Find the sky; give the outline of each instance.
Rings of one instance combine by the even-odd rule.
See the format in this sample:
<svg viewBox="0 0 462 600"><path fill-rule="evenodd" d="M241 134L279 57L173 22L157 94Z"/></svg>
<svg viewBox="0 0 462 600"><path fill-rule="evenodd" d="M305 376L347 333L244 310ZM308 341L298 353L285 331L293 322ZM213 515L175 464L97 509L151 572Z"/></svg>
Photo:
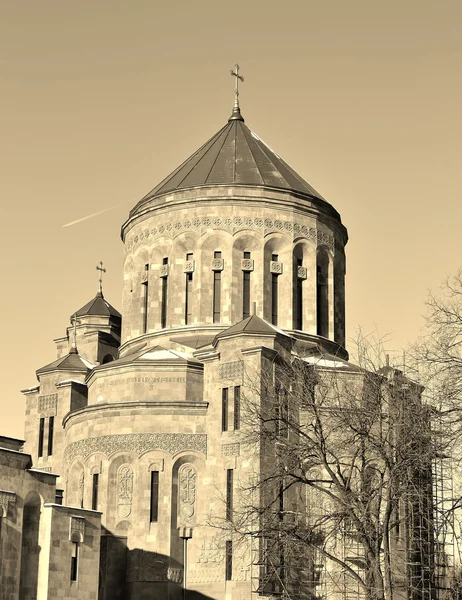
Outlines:
<svg viewBox="0 0 462 600"><path fill-rule="evenodd" d="M104 285L106 298L121 309L123 247L119 228L136 202L226 123L233 105L233 79L228 72L238 61L245 79L241 87L241 108L247 124L339 211L350 235L347 247L347 336L354 336L358 328L388 336L388 349L394 352L416 339L422 327L426 295L460 267L462 104L462 3L450 0L325 1L299 0L170 1L46 0L0 0L0 203L3 225L0 238L1 292L0 296L2 409L0 434L22 437L24 404L20 390L36 384L35 370L57 358L53 339L64 335L71 315L97 293L97 265L102 259L107 269Z"/></svg>

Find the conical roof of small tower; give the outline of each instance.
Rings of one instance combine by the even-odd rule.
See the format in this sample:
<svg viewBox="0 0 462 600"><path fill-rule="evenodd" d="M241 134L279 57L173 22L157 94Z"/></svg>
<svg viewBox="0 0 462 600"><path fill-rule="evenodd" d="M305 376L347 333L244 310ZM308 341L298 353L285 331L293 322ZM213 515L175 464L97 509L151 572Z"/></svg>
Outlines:
<svg viewBox="0 0 462 600"><path fill-rule="evenodd" d="M42 374L53 371L72 371L85 373L94 368L94 365L84 358L80 356L75 348L72 348L68 354L56 360L49 364L42 367L36 371L37 377Z"/></svg>
<svg viewBox="0 0 462 600"><path fill-rule="evenodd" d="M220 185L234 185L259 186L294 191L325 202L324 198L277 154L262 141L245 123L239 109L235 108L228 122L200 148L144 197L141 202L158 195L199 186Z"/></svg>
<svg viewBox="0 0 462 600"><path fill-rule="evenodd" d="M75 315L79 317L90 315L97 316L111 316L121 318L121 314L109 303L105 299L102 293L98 292L95 297L82 307L74 314L70 318L73 319Z"/></svg>

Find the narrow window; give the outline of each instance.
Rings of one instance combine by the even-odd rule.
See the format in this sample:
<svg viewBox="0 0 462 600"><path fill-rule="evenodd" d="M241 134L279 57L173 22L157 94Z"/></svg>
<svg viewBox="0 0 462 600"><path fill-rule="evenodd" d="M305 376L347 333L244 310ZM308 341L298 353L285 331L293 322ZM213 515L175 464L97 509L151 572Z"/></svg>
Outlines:
<svg viewBox="0 0 462 600"><path fill-rule="evenodd" d="M271 281L271 296L272 302L271 300L272 312L272 324L277 326L278 322L278 279L279 275L276 273L272 273L271 276L272 280ZM272 254L272 262L278 262L278 254Z"/></svg>
<svg viewBox="0 0 462 600"><path fill-rule="evenodd" d="M98 500L99 475L99 474L95 473L94 475L93 473L92 486L92 510L97 510Z"/></svg>
<svg viewBox="0 0 462 600"><path fill-rule="evenodd" d="M243 319L248 318L250 315L250 271L243 271ZM251 252L244 252L243 259L251 259Z"/></svg>
<svg viewBox="0 0 462 600"><path fill-rule="evenodd" d="M302 320L303 292L303 286L302 288L303 280L298 277L298 267L302 267L302 259L297 259L296 263L297 269L295 274L296 278L296 295L295 318L295 329L302 330L303 323Z"/></svg>
<svg viewBox="0 0 462 600"><path fill-rule="evenodd" d="M226 492L226 521L232 521L233 515L233 469L227 469Z"/></svg>
<svg viewBox="0 0 462 600"><path fill-rule="evenodd" d="M228 431L228 388L222 388L222 431Z"/></svg>
<svg viewBox="0 0 462 600"><path fill-rule="evenodd" d="M161 328L166 328L167 314L168 288L168 275L166 275L161 278L162 280L162 288L161 311ZM163 265L168 265L168 259L166 256L163 260Z"/></svg>
<svg viewBox="0 0 462 600"><path fill-rule="evenodd" d="M189 271L186 275L185 305L185 324L191 323L192 319L191 309L192 305L192 291L193 273ZM193 253L186 253L186 261L193 261Z"/></svg>
<svg viewBox="0 0 462 600"><path fill-rule="evenodd" d="M232 579L232 541L226 541L225 551L226 553L226 580L229 581Z"/></svg>
<svg viewBox="0 0 462 600"><path fill-rule="evenodd" d="M235 386L234 389L234 429L239 431L240 427L240 393L241 389L240 386Z"/></svg>
<svg viewBox="0 0 462 600"><path fill-rule="evenodd" d="M145 273L144 280L142 283L142 287L143 309L143 333L146 333L148 328L148 298L149 296L148 291L149 281L148 283L149 264L145 264Z"/></svg>
<svg viewBox="0 0 462 600"><path fill-rule="evenodd" d="M39 430L38 451L38 457L42 457L43 455L44 436L45 420L44 418L40 418L39 425Z"/></svg>
<svg viewBox="0 0 462 600"><path fill-rule="evenodd" d="M64 490L60 489L56 489L55 496L55 503L61 505L63 504L63 498Z"/></svg>
<svg viewBox="0 0 462 600"><path fill-rule="evenodd" d="M318 253L317 258L317 266L316 270L317 280L317 294L316 298L317 302L317 334L324 337L329 337L329 310L328 281L329 257L325 249L321 248Z"/></svg>
<svg viewBox="0 0 462 600"><path fill-rule="evenodd" d="M50 416L49 418L48 437L48 456L51 456L53 452L53 446L54 426L54 416Z"/></svg>
<svg viewBox="0 0 462 600"><path fill-rule="evenodd" d="M213 290L213 322L216 323L220 322L221 316L220 312L221 308L221 270L216 270L218 271L214 271ZM221 251L214 251L214 259L221 259L222 255Z"/></svg>
<svg viewBox="0 0 462 600"><path fill-rule="evenodd" d="M71 566L71 575L70 577L71 581L77 581L78 570L79 554L79 544L76 542L72 542Z"/></svg>
<svg viewBox="0 0 462 600"><path fill-rule="evenodd" d="M157 522L158 520L159 491L159 471L151 471L151 482L150 505L150 522Z"/></svg>

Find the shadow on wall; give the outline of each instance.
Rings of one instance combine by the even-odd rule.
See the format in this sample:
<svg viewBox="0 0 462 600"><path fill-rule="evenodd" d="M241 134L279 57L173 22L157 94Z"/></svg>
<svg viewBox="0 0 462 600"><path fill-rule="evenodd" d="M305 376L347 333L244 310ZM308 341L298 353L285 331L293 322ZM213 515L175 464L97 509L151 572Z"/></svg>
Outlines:
<svg viewBox="0 0 462 600"><path fill-rule="evenodd" d="M166 555L144 550L138 548L132 549L127 549L127 538L122 536L115 536L107 532L101 536L100 569L100 575L98 600L140 600L146 598L153 600L214 600L213 598L196 591L183 589L183 566Z"/></svg>

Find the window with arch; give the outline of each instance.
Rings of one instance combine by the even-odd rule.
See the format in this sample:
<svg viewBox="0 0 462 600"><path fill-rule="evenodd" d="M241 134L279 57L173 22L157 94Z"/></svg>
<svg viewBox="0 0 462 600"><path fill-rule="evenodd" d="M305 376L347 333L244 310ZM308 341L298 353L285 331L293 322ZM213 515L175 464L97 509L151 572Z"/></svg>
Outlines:
<svg viewBox="0 0 462 600"><path fill-rule="evenodd" d="M149 264L145 264L145 268L142 283L143 310L143 333L146 333L148 328L148 317L149 295Z"/></svg>
<svg viewBox="0 0 462 600"><path fill-rule="evenodd" d="M328 287L329 271L329 256L327 250L324 248L320 248L317 253L316 274L316 291L317 335L325 337L329 337L329 291Z"/></svg>
<svg viewBox="0 0 462 600"><path fill-rule="evenodd" d="M185 275L186 279L185 300L185 325L192 323L192 303L193 281L193 271L188 271ZM186 253L186 263L192 263L193 259L193 253Z"/></svg>
<svg viewBox="0 0 462 600"><path fill-rule="evenodd" d="M213 323L219 323L221 319L221 272L223 267L222 258L222 251L214 251L213 276Z"/></svg>

